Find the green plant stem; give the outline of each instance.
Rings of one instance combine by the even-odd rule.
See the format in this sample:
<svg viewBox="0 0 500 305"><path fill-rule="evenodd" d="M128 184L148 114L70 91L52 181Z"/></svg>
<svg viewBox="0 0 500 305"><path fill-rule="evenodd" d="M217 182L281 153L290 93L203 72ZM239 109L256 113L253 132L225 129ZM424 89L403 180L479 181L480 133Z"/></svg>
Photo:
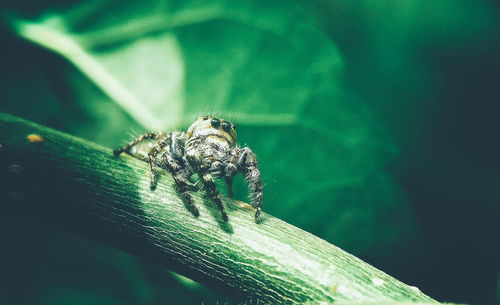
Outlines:
<svg viewBox="0 0 500 305"><path fill-rule="evenodd" d="M267 214L259 225L253 222L253 211L230 199L223 199L230 219L228 223L223 222L218 211L210 200L204 198L200 192L194 194L195 202L200 211L200 217L194 217L186 208L176 192L169 173L162 174L156 191L149 190L149 172L147 164L128 156L114 157L110 149L6 114L0 114L0 139L1 181L6 181L2 190L2 217L19 217L28 221L36 221L117 247L167 266L173 270L192 279L223 290L227 294L262 304L327 303L381 302L390 301L432 303L436 302L413 287L408 286L329 243ZM266 205L279 204L266 201Z"/></svg>

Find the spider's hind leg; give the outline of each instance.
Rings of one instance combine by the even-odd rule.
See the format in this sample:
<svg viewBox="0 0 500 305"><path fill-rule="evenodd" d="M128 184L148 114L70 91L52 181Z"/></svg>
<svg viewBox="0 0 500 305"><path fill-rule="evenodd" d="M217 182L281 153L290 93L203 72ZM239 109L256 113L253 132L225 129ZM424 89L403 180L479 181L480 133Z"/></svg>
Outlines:
<svg viewBox="0 0 500 305"><path fill-rule="evenodd" d="M148 156L149 160L148 162L150 166L150 188L151 190L155 190L158 182L158 176L157 165L155 161L155 158L157 153L155 152L154 156L150 153Z"/></svg>
<svg viewBox="0 0 500 305"><path fill-rule="evenodd" d="M129 143L119 148L114 150L113 153L116 157L117 156L124 152L128 152L133 146L138 144L146 140L152 140L157 139L164 136L164 134L162 133L147 133L140 136Z"/></svg>

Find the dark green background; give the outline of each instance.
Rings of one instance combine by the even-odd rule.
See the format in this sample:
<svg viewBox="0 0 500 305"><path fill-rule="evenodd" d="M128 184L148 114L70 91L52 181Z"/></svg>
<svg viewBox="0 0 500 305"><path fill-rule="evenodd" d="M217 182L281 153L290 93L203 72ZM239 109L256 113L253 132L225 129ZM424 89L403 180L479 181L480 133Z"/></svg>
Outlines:
<svg viewBox="0 0 500 305"><path fill-rule="evenodd" d="M240 144L250 146L258 155L265 185L264 210L335 244L440 301L492 304L499 301L498 273L499 269L500 137L500 6L497 1L443 0L342 1L117 1L94 0L90 1L3 1L0 5L1 20L0 35L0 110L23 117L113 148L148 130L170 130L186 128L196 116L208 112L233 120L238 126ZM13 218L0 226L2 242L0 300L1 304L193 304L225 302L222 292L214 292L131 255L66 233ZM244 183L238 181L236 196L242 200L246 196Z"/></svg>

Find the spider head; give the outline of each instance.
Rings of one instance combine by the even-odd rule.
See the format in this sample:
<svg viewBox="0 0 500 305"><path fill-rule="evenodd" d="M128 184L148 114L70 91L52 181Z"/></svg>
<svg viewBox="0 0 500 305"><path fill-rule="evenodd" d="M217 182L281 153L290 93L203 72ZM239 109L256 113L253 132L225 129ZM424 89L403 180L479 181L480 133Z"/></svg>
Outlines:
<svg viewBox="0 0 500 305"><path fill-rule="evenodd" d="M220 118L208 115L197 118L192 125L188 129L186 136L187 139L194 137L204 136L220 141L228 143L231 146L235 145L237 137L235 128L234 124L230 122Z"/></svg>

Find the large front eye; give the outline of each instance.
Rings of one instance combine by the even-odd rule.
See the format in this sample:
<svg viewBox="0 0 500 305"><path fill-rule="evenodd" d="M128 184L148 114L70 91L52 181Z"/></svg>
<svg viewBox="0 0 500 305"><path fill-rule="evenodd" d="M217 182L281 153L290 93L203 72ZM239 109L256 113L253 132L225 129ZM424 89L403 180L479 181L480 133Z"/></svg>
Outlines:
<svg viewBox="0 0 500 305"><path fill-rule="evenodd" d="M222 129L227 132L229 132L231 128L231 125L229 123L225 122L223 122L222 125Z"/></svg>
<svg viewBox="0 0 500 305"><path fill-rule="evenodd" d="M220 120L216 118L214 118L211 120L211 124L214 128L218 128L220 125Z"/></svg>

